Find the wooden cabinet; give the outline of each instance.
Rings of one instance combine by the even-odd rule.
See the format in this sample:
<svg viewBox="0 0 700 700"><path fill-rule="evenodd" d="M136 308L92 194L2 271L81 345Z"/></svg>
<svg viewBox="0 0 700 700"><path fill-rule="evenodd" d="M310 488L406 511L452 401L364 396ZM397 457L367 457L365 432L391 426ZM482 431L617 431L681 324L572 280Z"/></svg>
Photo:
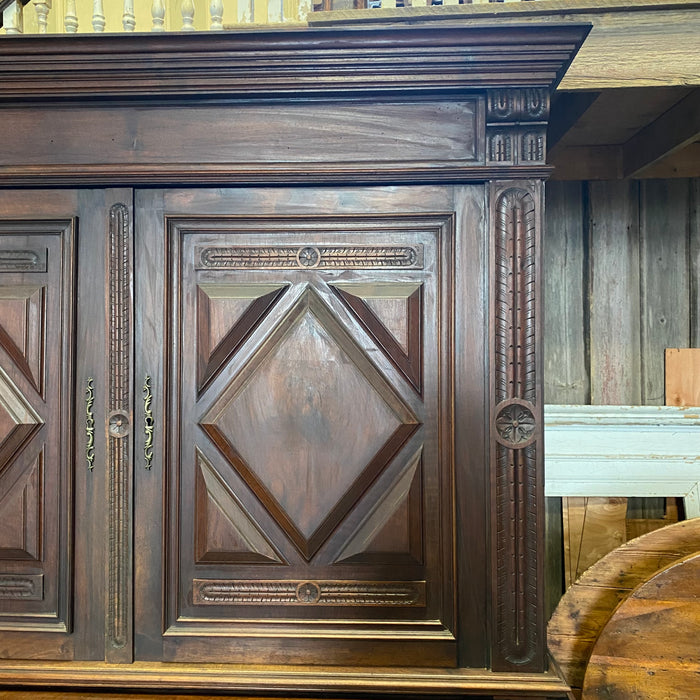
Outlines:
<svg viewBox="0 0 700 700"><path fill-rule="evenodd" d="M0 47L0 61L14 59L2 113L21 127L0 174L0 322L0 657L0 682L275 691L451 693L564 694L564 686L545 669L541 590L541 419L538 266L548 91L582 38L580 27L494 32L468 29L286 32L215 37L139 37L140 44L96 37L10 42ZM63 77L85 51L107 58L49 90L45 71ZM139 51L151 57L151 72L132 68ZM379 79L395 65L394 85ZM410 71L399 62L417 51ZM511 60L501 73L488 66Z"/></svg>

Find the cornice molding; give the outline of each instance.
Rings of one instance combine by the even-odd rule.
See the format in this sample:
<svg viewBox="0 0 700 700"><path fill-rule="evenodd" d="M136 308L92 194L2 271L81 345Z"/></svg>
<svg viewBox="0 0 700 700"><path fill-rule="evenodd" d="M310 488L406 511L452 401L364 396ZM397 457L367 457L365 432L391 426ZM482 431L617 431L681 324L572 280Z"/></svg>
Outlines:
<svg viewBox="0 0 700 700"><path fill-rule="evenodd" d="M60 100L85 102L118 101L122 103L153 101L253 101L286 99L334 99L388 96L398 93L421 95L449 94L469 89L528 86L554 89L590 29L587 25L557 25L484 28L432 26L360 29L292 29L193 34L141 35L63 35L43 37L9 36L0 39L0 104L37 103Z"/></svg>

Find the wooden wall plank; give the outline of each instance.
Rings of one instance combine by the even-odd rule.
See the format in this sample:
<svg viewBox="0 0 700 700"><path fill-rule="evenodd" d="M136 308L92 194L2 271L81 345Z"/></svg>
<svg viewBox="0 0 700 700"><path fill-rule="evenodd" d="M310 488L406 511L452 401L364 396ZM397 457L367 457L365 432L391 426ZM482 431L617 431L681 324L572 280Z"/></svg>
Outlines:
<svg viewBox="0 0 700 700"><path fill-rule="evenodd" d="M590 399L586 339L587 323L585 301L587 296L584 271L587 264L585 246L583 182L548 182L546 186L547 207L543 249L544 261L544 297L546 301L544 311L544 401L551 404L588 404Z"/></svg>
<svg viewBox="0 0 700 700"><path fill-rule="evenodd" d="M639 257L638 183L633 181L590 182L590 341L591 363L591 403L640 405L641 401Z"/></svg>
<svg viewBox="0 0 700 700"><path fill-rule="evenodd" d="M647 405L664 405L664 349L671 347L687 347L690 340L690 286L688 257L689 180L675 180L648 180L640 184L640 280L641 300L640 304L641 334L642 404Z"/></svg>
<svg viewBox="0 0 700 700"><path fill-rule="evenodd" d="M623 182L548 182L547 229L545 233L545 400L549 403L662 404L664 399L664 349L700 345L700 179L678 180ZM585 510L580 502L564 499L563 517L564 562L569 582L589 564L589 551L610 549L632 533L648 530L650 517L665 523L663 499L627 499L627 515L610 500L588 501ZM548 520L550 536L548 560L557 562L555 535L559 514L552 500ZM576 245L579 230L582 243ZM645 518L640 523L629 518Z"/></svg>
<svg viewBox="0 0 700 700"><path fill-rule="evenodd" d="M544 268L544 336L544 399L546 403L565 404L584 404L589 402L589 383L586 344L587 321L585 317L586 277L584 273L586 263L583 182L548 182L546 186L547 205L543 246ZM547 498L545 504L545 614L548 620L556 607L565 589L564 583L572 556L569 548L562 548L562 541L569 543L569 523L563 523L563 507L561 498Z"/></svg>
<svg viewBox="0 0 700 700"><path fill-rule="evenodd" d="M639 184L634 182L594 182L588 184L588 295L590 371L590 402L594 404L639 404L641 400L639 258ZM626 536L626 499L584 499L583 501L564 499L563 515L565 535L564 540L565 577L569 585L593 563L624 541Z"/></svg>
<svg viewBox="0 0 700 700"><path fill-rule="evenodd" d="M689 228L689 245L690 295L690 347L700 347L700 178L694 178L690 183Z"/></svg>

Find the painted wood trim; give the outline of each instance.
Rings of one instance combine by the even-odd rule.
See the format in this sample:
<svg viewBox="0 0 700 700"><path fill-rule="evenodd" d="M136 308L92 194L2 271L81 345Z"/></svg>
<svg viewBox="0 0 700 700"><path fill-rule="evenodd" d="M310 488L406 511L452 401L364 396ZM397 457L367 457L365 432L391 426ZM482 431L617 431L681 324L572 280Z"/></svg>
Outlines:
<svg viewBox="0 0 700 700"><path fill-rule="evenodd" d="M687 517L700 517L700 407L684 408L657 406L551 406L545 406L545 496L618 496L631 497L684 496Z"/></svg>

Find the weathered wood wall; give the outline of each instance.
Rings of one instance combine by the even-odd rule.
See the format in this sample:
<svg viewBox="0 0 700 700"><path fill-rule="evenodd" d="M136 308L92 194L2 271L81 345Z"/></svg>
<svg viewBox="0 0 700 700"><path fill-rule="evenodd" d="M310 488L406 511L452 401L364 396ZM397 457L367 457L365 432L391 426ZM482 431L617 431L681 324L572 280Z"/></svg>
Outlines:
<svg viewBox="0 0 700 700"><path fill-rule="evenodd" d="M574 182L551 181L547 185L547 217L544 241L545 401L551 404L607 404L660 405L664 403L664 348L700 346L700 179L665 180ZM557 603L562 566L561 540L565 540L564 556L571 556L573 546L565 527L562 533L561 503L549 498L548 546L550 605ZM622 532L618 535L624 539L625 502L618 500L601 505L599 528L612 529L622 513ZM627 506L627 517L658 517L658 504L631 498Z"/></svg>
<svg viewBox="0 0 700 700"><path fill-rule="evenodd" d="M662 405L664 401L664 347L700 347L700 179L587 182L548 182L547 187L547 217L544 243L545 299L545 402L556 404L623 404Z"/></svg>

